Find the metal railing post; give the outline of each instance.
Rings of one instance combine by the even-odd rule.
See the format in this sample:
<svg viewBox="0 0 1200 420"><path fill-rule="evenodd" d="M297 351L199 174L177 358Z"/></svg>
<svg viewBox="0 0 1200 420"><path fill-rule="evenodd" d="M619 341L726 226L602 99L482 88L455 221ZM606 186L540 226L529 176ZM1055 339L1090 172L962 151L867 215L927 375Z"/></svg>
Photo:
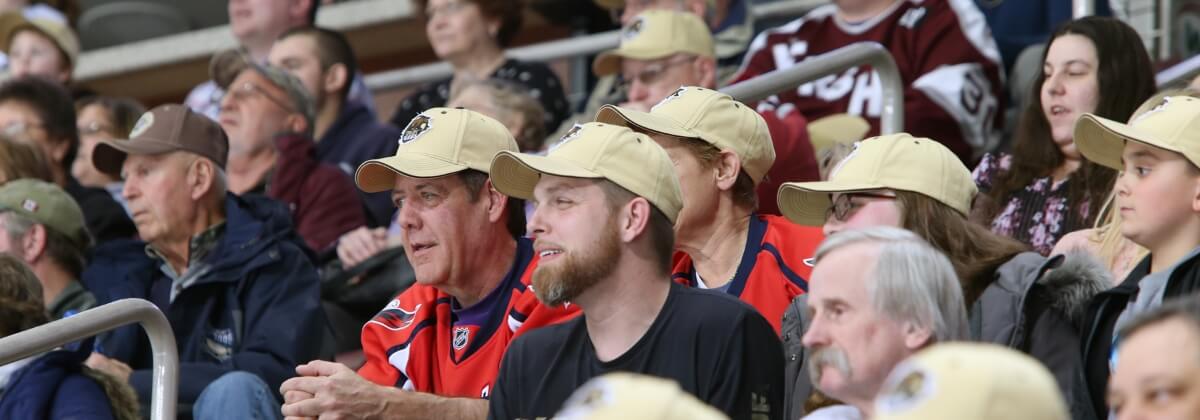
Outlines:
<svg viewBox="0 0 1200 420"><path fill-rule="evenodd" d="M807 59L789 68L781 69L726 87L722 91L743 102L750 103L762 100L785 90L794 89L803 84L864 64L870 65L879 75L881 85L883 105L880 119L880 134L902 133L904 122L903 95L904 85L894 60L886 48L876 42L860 42Z"/></svg>
<svg viewBox="0 0 1200 420"><path fill-rule="evenodd" d="M0 365L2 365L47 351L65 344L90 337L132 323L140 323L149 337L153 355L153 391L151 405L151 418L158 420L174 419L176 414L179 363L173 331L162 312L152 303L141 299L124 299L85 311L71 317L49 323L5 337L0 339Z"/></svg>
<svg viewBox="0 0 1200 420"><path fill-rule="evenodd" d="M1094 0L1073 0L1072 10L1074 19L1078 19L1084 17L1095 15L1095 7Z"/></svg>

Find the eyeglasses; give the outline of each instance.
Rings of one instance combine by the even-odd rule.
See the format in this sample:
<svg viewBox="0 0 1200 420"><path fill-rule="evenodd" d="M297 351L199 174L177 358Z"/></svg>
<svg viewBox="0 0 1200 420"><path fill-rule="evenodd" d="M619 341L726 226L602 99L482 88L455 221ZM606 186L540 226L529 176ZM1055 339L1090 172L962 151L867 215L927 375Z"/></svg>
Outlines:
<svg viewBox="0 0 1200 420"><path fill-rule="evenodd" d="M91 121L82 123L77 126L78 131L81 136L100 134L111 134L113 130L113 127L105 123L97 121Z"/></svg>
<svg viewBox="0 0 1200 420"><path fill-rule="evenodd" d="M842 193L836 197L826 212L826 219L833 217L836 221L844 222L858 209L865 205L862 203L856 203L852 198L884 200L892 200L896 199L896 195L890 194L863 192Z"/></svg>
<svg viewBox="0 0 1200 420"><path fill-rule="evenodd" d="M693 62L698 56L691 55L647 64L641 71L631 75L621 75L622 80L619 87L624 91L628 91L633 80L636 80L645 85L651 84L660 79L664 74L667 69L682 64Z"/></svg>
<svg viewBox="0 0 1200 420"><path fill-rule="evenodd" d="M282 100L275 97L261 87L254 83L248 81L236 87L231 88L228 94L232 95L232 99L238 102L242 102L253 96L261 96L283 109L289 112L297 112L292 106Z"/></svg>
<svg viewBox="0 0 1200 420"><path fill-rule="evenodd" d="M0 130L6 135L12 137L19 137L28 133L30 130L44 127L44 125L40 123L32 123L24 121L12 121L0 128Z"/></svg>

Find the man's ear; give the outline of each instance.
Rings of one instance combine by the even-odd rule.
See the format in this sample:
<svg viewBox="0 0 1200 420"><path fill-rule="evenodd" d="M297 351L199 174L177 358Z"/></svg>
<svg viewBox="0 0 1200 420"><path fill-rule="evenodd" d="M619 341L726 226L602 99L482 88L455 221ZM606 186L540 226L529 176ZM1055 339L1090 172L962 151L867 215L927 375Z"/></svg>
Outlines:
<svg viewBox="0 0 1200 420"><path fill-rule="evenodd" d="M707 57L698 57L693 63L693 71L699 86L706 87L715 88L718 82L716 72L716 62L715 58Z"/></svg>
<svg viewBox="0 0 1200 420"><path fill-rule="evenodd" d="M1194 186L1192 207L1194 212L1200 213L1200 176L1193 176L1193 182Z"/></svg>
<svg viewBox="0 0 1200 420"><path fill-rule="evenodd" d="M485 183L480 200L485 201L487 208L488 218L490 222L495 223L500 222L506 216L504 211L507 206L508 200L508 196L501 193L493 186L492 182L489 178ZM509 209L512 211L525 211L522 209Z"/></svg>
<svg viewBox="0 0 1200 420"><path fill-rule="evenodd" d="M716 174L716 184L721 191L728 191L732 189L736 182L741 170L740 158L733 151L727 150L723 150L719 152L718 159L714 162Z"/></svg>
<svg viewBox="0 0 1200 420"><path fill-rule="evenodd" d="M195 158L195 160L189 164L190 167L188 171L187 180L189 190L189 195L192 200L198 200L213 189L216 175L216 169L214 164L206 159L200 158Z"/></svg>
<svg viewBox="0 0 1200 420"><path fill-rule="evenodd" d="M34 223L21 239L22 254L20 256L25 263L32 266L37 261L44 256L47 245L47 231L44 225Z"/></svg>
<svg viewBox="0 0 1200 420"><path fill-rule="evenodd" d="M649 227L649 220L653 213L653 208L649 201L642 197L637 197L618 208L618 222L619 236L622 241L628 243L632 242L647 231Z"/></svg>
<svg viewBox="0 0 1200 420"><path fill-rule="evenodd" d="M335 96L344 88L349 85L349 82L353 75L349 75L347 67L341 63L335 63L324 73L323 84L322 88L326 97Z"/></svg>
<svg viewBox="0 0 1200 420"><path fill-rule="evenodd" d="M930 344L934 340L933 332L928 328L918 326L911 322L907 322L903 325L904 330L903 334L905 347L912 351L918 350Z"/></svg>
<svg viewBox="0 0 1200 420"><path fill-rule="evenodd" d="M304 134L308 133L309 125L308 121L303 114L297 112L293 112L286 117L284 122L288 132L295 133Z"/></svg>

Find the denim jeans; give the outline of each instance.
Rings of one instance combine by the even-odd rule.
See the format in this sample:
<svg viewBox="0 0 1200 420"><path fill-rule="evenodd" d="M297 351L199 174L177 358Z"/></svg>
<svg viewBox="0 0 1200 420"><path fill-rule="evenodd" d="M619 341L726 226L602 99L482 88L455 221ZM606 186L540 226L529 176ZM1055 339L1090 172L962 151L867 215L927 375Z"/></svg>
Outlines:
<svg viewBox="0 0 1200 420"><path fill-rule="evenodd" d="M204 389L192 407L194 419L198 420L265 419L282 420L281 406L266 383L256 375L242 371L235 371L223 375Z"/></svg>

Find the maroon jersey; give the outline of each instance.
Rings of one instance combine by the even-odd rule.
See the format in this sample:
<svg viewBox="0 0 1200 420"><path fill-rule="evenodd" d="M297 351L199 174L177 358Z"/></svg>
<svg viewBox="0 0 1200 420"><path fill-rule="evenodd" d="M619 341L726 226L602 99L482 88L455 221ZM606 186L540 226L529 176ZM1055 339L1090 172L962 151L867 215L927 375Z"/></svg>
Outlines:
<svg viewBox="0 0 1200 420"><path fill-rule="evenodd" d="M892 6L872 19L857 23L846 22L836 16L836 5L831 4L817 8L802 18L759 34L752 43L735 81L743 81L771 71L790 67L805 60L857 42L870 41L879 43L889 50L897 65L904 84L904 131L941 142L967 163L999 142L1005 103L1001 58L983 15L971 0L899 0ZM881 81L877 73L866 65L830 75L773 96L759 105L760 109L793 106L811 120L837 113L847 113L864 117L873 126L870 135L877 135L883 106Z"/></svg>

